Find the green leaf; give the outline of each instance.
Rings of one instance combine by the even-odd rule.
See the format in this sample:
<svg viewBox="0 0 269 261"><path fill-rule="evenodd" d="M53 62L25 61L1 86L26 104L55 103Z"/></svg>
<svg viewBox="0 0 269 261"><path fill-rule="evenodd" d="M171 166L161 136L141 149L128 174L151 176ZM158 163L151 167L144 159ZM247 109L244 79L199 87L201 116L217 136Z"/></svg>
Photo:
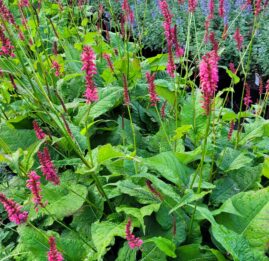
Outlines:
<svg viewBox="0 0 269 261"><path fill-rule="evenodd" d="M174 207L171 209L169 213L171 213L175 211L179 208L194 201L196 201L203 198L206 195L212 191L204 191L200 193L196 193L192 190L191 189L187 189L185 192L185 194L181 199L179 203Z"/></svg>
<svg viewBox="0 0 269 261"><path fill-rule="evenodd" d="M208 260L217 261L224 261L226 260L223 256L218 250L206 248L198 244L192 244L188 245L180 246L176 251L177 256L179 256L181 261L198 261L196 260L203 261L210 261ZM218 256L218 258L215 257Z"/></svg>
<svg viewBox="0 0 269 261"><path fill-rule="evenodd" d="M188 184L190 169L178 160L173 152L164 152L150 158L147 158L143 159L143 163L149 167L158 171L160 174L162 176L168 180L179 186L186 185Z"/></svg>
<svg viewBox="0 0 269 261"><path fill-rule="evenodd" d="M46 208L50 214L54 215L58 219L62 219L67 216L69 216L73 214L82 207L83 204L87 195L87 188L82 185L73 183L71 184L61 181L61 184L56 187L50 183L43 187L42 192L43 197L44 201L48 201ZM45 209L44 213L48 214Z"/></svg>
<svg viewBox="0 0 269 261"><path fill-rule="evenodd" d="M269 179L269 159L267 156L264 161L263 166L262 172L263 176L264 176Z"/></svg>
<svg viewBox="0 0 269 261"><path fill-rule="evenodd" d="M97 160L99 164L101 164L108 160L116 158L123 157L126 155L120 151L115 147L114 148L111 144L107 144L99 147L98 146Z"/></svg>
<svg viewBox="0 0 269 261"><path fill-rule="evenodd" d="M182 138L185 134L189 132L190 129L192 129L192 125L184 125L182 126L177 128L176 130L176 134L173 138L172 140L174 141Z"/></svg>
<svg viewBox="0 0 269 261"><path fill-rule="evenodd" d="M162 237L152 237L154 238L147 239L144 243L150 242L154 242L158 248L168 256L175 258L176 256L175 251L176 247L174 243L170 240Z"/></svg>
<svg viewBox="0 0 269 261"><path fill-rule="evenodd" d="M246 238L249 242L251 247L256 250L263 254L267 248L267 244L269 240L269 230L268 223L269 219L268 215L269 211L269 189L268 188L257 191L243 192L238 194L227 200L221 210L224 212L226 208L230 208L232 204L232 206L236 209L240 216L228 213L222 213L217 217L217 221L229 229Z"/></svg>
<svg viewBox="0 0 269 261"><path fill-rule="evenodd" d="M123 181L117 182L117 186L121 193L129 195L135 197L140 202L144 204L159 203L159 199L158 199L150 192L146 190L142 187L139 185L137 185L128 180Z"/></svg>
<svg viewBox="0 0 269 261"><path fill-rule="evenodd" d="M145 230L146 228L144 222L144 217L146 216L150 216L153 212L157 212L159 210L160 204L151 204L141 208L137 208L125 206L121 206L116 208L116 211L119 212L123 212L127 215L129 216L130 215L138 219L138 220L142 227L144 233L145 235Z"/></svg>
<svg viewBox="0 0 269 261"><path fill-rule="evenodd" d="M193 95L188 95L184 101L183 102L182 110L180 115L181 125L191 125L192 127L188 135L195 144L199 144L201 139L204 137L205 129L206 129L206 125L205 123L207 118L201 104L202 100L202 96L200 91L196 90Z"/></svg>
<svg viewBox="0 0 269 261"><path fill-rule="evenodd" d="M226 172L239 169L245 166L251 162L253 160L252 159L246 156L241 152L237 150L227 147L221 153L217 161L217 166L222 170Z"/></svg>
<svg viewBox="0 0 269 261"><path fill-rule="evenodd" d="M115 237L118 236L124 238L125 238L125 223L115 223L108 221L106 221L102 222L98 221L92 225L91 230L92 236L92 240L97 250L98 254L98 258L101 259L101 258L109 249L108 247L114 244L115 242Z"/></svg>
<svg viewBox="0 0 269 261"><path fill-rule="evenodd" d="M233 81L235 85L236 84L240 82L240 78L230 70L227 68L226 71L227 73Z"/></svg>
<svg viewBox="0 0 269 261"><path fill-rule="evenodd" d="M234 261L257 260L266 260L261 255L251 248L249 243L243 235L238 234L232 230L230 230L224 226L217 223L209 210L203 207L196 207L197 211L212 224L212 234L214 238L226 251L232 255ZM241 250L244 249L244 251Z"/></svg>

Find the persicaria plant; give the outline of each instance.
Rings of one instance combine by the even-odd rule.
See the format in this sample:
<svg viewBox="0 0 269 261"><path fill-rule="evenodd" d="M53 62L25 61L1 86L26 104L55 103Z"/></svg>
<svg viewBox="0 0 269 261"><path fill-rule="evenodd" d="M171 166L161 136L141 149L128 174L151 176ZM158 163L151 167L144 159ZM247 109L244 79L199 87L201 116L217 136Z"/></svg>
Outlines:
<svg viewBox="0 0 269 261"><path fill-rule="evenodd" d="M208 260L264 261L269 259L268 241L269 185L269 69L269 14L268 1L191 0L187 1L160 0L156 1L117 0L103 1L54 1L26 0L10 1L0 0L0 251L0 260L33 261L99 261L104 260L127 261Z"/></svg>

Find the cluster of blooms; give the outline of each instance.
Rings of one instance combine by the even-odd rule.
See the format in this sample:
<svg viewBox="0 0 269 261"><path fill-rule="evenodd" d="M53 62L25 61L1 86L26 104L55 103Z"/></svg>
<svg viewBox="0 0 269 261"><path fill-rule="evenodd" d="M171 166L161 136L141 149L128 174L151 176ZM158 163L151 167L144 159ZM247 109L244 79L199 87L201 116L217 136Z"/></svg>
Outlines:
<svg viewBox="0 0 269 261"><path fill-rule="evenodd" d="M132 234L131 229L131 219L129 219L126 225L126 229L125 232L126 234L126 238L128 242L129 247L132 249L137 248L135 247L139 248L143 243L142 239L138 238L140 237L136 237L134 236L136 235Z"/></svg>
<svg viewBox="0 0 269 261"><path fill-rule="evenodd" d="M262 0L256 0L255 3L255 10L254 15L257 16L259 15L262 10L261 4L262 2Z"/></svg>
<svg viewBox="0 0 269 261"><path fill-rule="evenodd" d="M62 255L57 249L55 239L52 235L49 239L49 243L50 247L48 254L48 261L63 261L64 259Z"/></svg>
<svg viewBox="0 0 269 261"><path fill-rule="evenodd" d="M58 185L60 182L60 180L57 174L54 166L51 160L47 147L45 147L43 152L39 151L38 154L39 161L41 165L41 168L42 172L47 180L51 182L55 185Z"/></svg>
<svg viewBox="0 0 269 261"><path fill-rule="evenodd" d="M55 71L55 76L58 77L60 76L60 68L61 68L59 63L57 61L53 61L52 63L52 67Z"/></svg>
<svg viewBox="0 0 269 261"><path fill-rule="evenodd" d="M124 22L128 22L127 21L131 23L132 25L134 22L134 14L129 5L128 0L123 0L122 5L122 9L124 13L123 19L124 17Z"/></svg>
<svg viewBox="0 0 269 261"><path fill-rule="evenodd" d="M38 211L38 206L44 207L44 204L42 203L41 188L40 177L35 171L31 171L28 176L29 176L29 179L27 181L26 187L31 190L33 197L33 203L34 201L36 211Z"/></svg>
<svg viewBox="0 0 269 261"><path fill-rule="evenodd" d="M218 62L219 58L217 54L214 50L212 50L203 56L199 66L200 84L203 95L203 108L204 108L207 115L210 113L211 100L214 96L215 92L217 88L217 84L219 79L218 72Z"/></svg>
<svg viewBox="0 0 269 261"><path fill-rule="evenodd" d="M218 8L219 16L223 18L224 18L224 0L219 0L219 10Z"/></svg>
<svg viewBox="0 0 269 261"><path fill-rule="evenodd" d="M84 95L87 101L87 103L90 103L98 100L98 94L97 89L94 82L93 78L96 73L97 73L96 69L95 60L96 58L94 52L91 47L87 46L86 45L83 49L83 52L81 56L81 59L83 63L82 71L83 69L86 73L86 91Z"/></svg>
<svg viewBox="0 0 269 261"><path fill-rule="evenodd" d="M250 92L250 88L248 84L246 82L245 85L245 94L244 101L244 105L248 108L249 106L252 102Z"/></svg>
<svg viewBox="0 0 269 261"><path fill-rule="evenodd" d="M35 131L36 137L40 140L44 139L46 136L46 135L43 131L39 126L37 122L37 121L34 120L33 123L33 127Z"/></svg>
<svg viewBox="0 0 269 261"><path fill-rule="evenodd" d="M1 45L0 52L0 56L2 56L2 55L14 57L15 56L13 52L14 47L11 43L9 39L5 36L4 29L0 24L0 41Z"/></svg>
<svg viewBox="0 0 269 261"><path fill-rule="evenodd" d="M15 25L15 21L14 17L9 10L5 5L3 1L4 0L0 0L0 13L4 20L9 23Z"/></svg>
<svg viewBox="0 0 269 261"><path fill-rule="evenodd" d="M235 40L237 45L237 49L240 51L242 48L244 38L243 37L240 32L240 30L238 27L235 32L233 38L234 36L234 40Z"/></svg>
<svg viewBox="0 0 269 261"><path fill-rule="evenodd" d="M150 94L151 106L156 106L158 101L159 101L159 97L158 99L156 92L156 87L154 83L155 78L155 74L152 74L149 72L146 73L146 78L148 83L149 93Z"/></svg>
<svg viewBox="0 0 269 261"><path fill-rule="evenodd" d="M8 214L9 219L12 223L13 222L18 225L26 222L28 217L28 212L24 211L22 212L21 210L22 206L12 200L7 198L3 193L0 193L0 201L3 205Z"/></svg>
<svg viewBox="0 0 269 261"><path fill-rule="evenodd" d="M194 13L197 6L198 2L197 0L196 0L189 0L188 3L188 8L189 12L193 13L193 11Z"/></svg>
<svg viewBox="0 0 269 261"><path fill-rule="evenodd" d="M30 4L29 0L20 0L19 5L19 7L22 7L20 8L25 7L29 7L30 5Z"/></svg>
<svg viewBox="0 0 269 261"><path fill-rule="evenodd" d="M177 39L177 31L176 26L172 27L172 15L169 9L169 7L166 1L167 0L161 0L160 3L160 7L162 14L164 18L163 27L164 27L166 42L167 40L168 58L167 71L170 76L174 78L174 73L176 69L175 62L174 64L173 50L173 46L175 47L176 57L181 57L184 53L184 51L180 46Z"/></svg>

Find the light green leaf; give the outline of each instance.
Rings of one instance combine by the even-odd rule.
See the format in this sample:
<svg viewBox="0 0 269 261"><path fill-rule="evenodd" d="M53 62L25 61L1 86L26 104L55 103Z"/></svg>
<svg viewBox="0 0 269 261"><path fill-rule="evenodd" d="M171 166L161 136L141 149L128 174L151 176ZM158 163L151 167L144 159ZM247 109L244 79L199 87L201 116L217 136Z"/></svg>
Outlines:
<svg viewBox="0 0 269 261"><path fill-rule="evenodd" d="M100 222L98 221L92 225L91 230L92 236L92 240L97 250L98 254L98 259L102 261L101 257L110 249L108 247L114 244L115 242L115 237L118 236L124 238L125 238L125 223L115 223L108 221Z"/></svg>
<svg viewBox="0 0 269 261"><path fill-rule="evenodd" d="M184 125L180 127L179 126L176 130L175 129L176 133L172 139L174 141L182 138L185 134L189 132L190 129L192 129L192 125Z"/></svg>
<svg viewBox="0 0 269 261"><path fill-rule="evenodd" d="M98 146L97 160L99 164L101 164L108 160L116 158L123 157L126 155L120 151L115 147L114 148L111 144L107 144L99 147Z"/></svg>
<svg viewBox="0 0 269 261"><path fill-rule="evenodd" d="M158 171L163 177L177 185L187 185L189 179L190 169L179 161L173 153L174 152L164 152L150 158L147 158L143 159L143 163L149 167Z"/></svg>
<svg viewBox="0 0 269 261"><path fill-rule="evenodd" d="M170 240L162 237L152 237L154 238L147 239L144 243L150 242L154 242L158 248L168 256L175 258L176 256L175 251L176 247L174 243Z"/></svg>
<svg viewBox="0 0 269 261"><path fill-rule="evenodd" d="M217 161L217 166L222 170L226 172L233 170L239 169L243 167L252 162L252 160L251 158L246 156L241 152L237 150L227 147L221 153Z"/></svg>
<svg viewBox="0 0 269 261"><path fill-rule="evenodd" d="M269 241L269 229L268 225L269 217L269 189L267 188L258 191L254 191L244 192L238 194L227 200L222 208L223 213L222 213L217 217L217 221L229 229L241 235L249 241L251 247L256 250L263 254L267 248L267 244ZM240 215L240 216L228 213L224 213L226 208L234 207Z"/></svg>
<svg viewBox="0 0 269 261"><path fill-rule="evenodd" d="M60 182L62 183L56 187L56 186L50 183L43 187L42 192L43 197L44 201L48 201L46 208L50 214L54 215L58 219L62 219L67 216L69 216L73 214L82 207L83 204L87 195L87 188L84 186L76 183L70 184L64 182ZM40 209L46 214L48 214L46 210Z"/></svg>

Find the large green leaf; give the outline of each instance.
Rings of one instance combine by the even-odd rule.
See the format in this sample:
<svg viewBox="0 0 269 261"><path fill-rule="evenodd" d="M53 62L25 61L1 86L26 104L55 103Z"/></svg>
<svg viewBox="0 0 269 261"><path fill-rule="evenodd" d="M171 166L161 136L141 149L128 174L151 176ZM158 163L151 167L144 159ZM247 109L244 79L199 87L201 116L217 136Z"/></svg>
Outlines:
<svg viewBox="0 0 269 261"><path fill-rule="evenodd" d="M192 127L188 135L195 144L200 143L200 139L202 139L204 135L206 126L206 118L205 113L202 107L202 100L201 91L197 90L191 95L187 96L187 97L183 104L180 117L181 123L181 125L191 125Z"/></svg>
<svg viewBox="0 0 269 261"><path fill-rule="evenodd" d="M223 212L217 217L217 221L229 229L232 230L247 239L249 240L250 246L258 251L262 254L267 249L267 245L269 241L269 229L268 225L269 217L269 189L268 188L257 191L242 192L227 200L222 207ZM232 206L235 208L240 215L240 216L231 214L229 213L225 213L225 209Z"/></svg>
<svg viewBox="0 0 269 261"><path fill-rule="evenodd" d="M143 163L147 165L149 167L158 171L160 174L162 176L168 180L180 186L181 185L187 185L189 179L190 169L179 161L173 152L164 152L150 158L143 159Z"/></svg>
<svg viewBox="0 0 269 261"><path fill-rule="evenodd" d="M175 258L176 256L175 251L176 247L174 243L170 240L166 238L160 237L154 237L145 241L145 243L150 242L154 242L158 248L168 256Z"/></svg>
<svg viewBox="0 0 269 261"><path fill-rule="evenodd" d="M212 234L214 238L228 253L232 255L234 261L243 261L247 260L254 261L258 260L260 261L267 260L263 254L263 256L259 253L253 249L251 247L248 241L244 236L233 231L224 226L217 223L211 213L207 208L201 207L196 207L197 211L212 224Z"/></svg>
<svg viewBox="0 0 269 261"><path fill-rule="evenodd" d="M4 124L0 124L0 141L2 144L2 140L8 147L7 148L11 151L6 151L4 152L8 153L12 151L15 151L20 148L24 150L25 150L37 140L37 139L33 130L23 129L18 129L12 128ZM4 150L4 146L3 148L1 143L1 146Z"/></svg>
<svg viewBox="0 0 269 261"><path fill-rule="evenodd" d="M92 240L98 252L98 256L99 260L103 260L101 258L109 249L108 247L114 244L115 242L115 237L118 236L124 238L125 238L125 223L116 223L108 221L100 222L98 221L92 225L91 230L92 236Z"/></svg>
<svg viewBox="0 0 269 261"><path fill-rule="evenodd" d="M252 160L250 157L246 156L241 152L237 150L228 147L224 149L218 158L217 162L217 166L222 170L226 172L239 169L245 166L251 162Z"/></svg>
<svg viewBox="0 0 269 261"><path fill-rule="evenodd" d="M48 204L44 213L48 214L48 212L54 216L58 219L62 219L67 216L69 216L73 214L82 207L83 204L87 195L87 188L82 185L74 183L70 184L61 181L61 185L55 186L50 183L43 187L42 193L44 200L48 202Z"/></svg>

